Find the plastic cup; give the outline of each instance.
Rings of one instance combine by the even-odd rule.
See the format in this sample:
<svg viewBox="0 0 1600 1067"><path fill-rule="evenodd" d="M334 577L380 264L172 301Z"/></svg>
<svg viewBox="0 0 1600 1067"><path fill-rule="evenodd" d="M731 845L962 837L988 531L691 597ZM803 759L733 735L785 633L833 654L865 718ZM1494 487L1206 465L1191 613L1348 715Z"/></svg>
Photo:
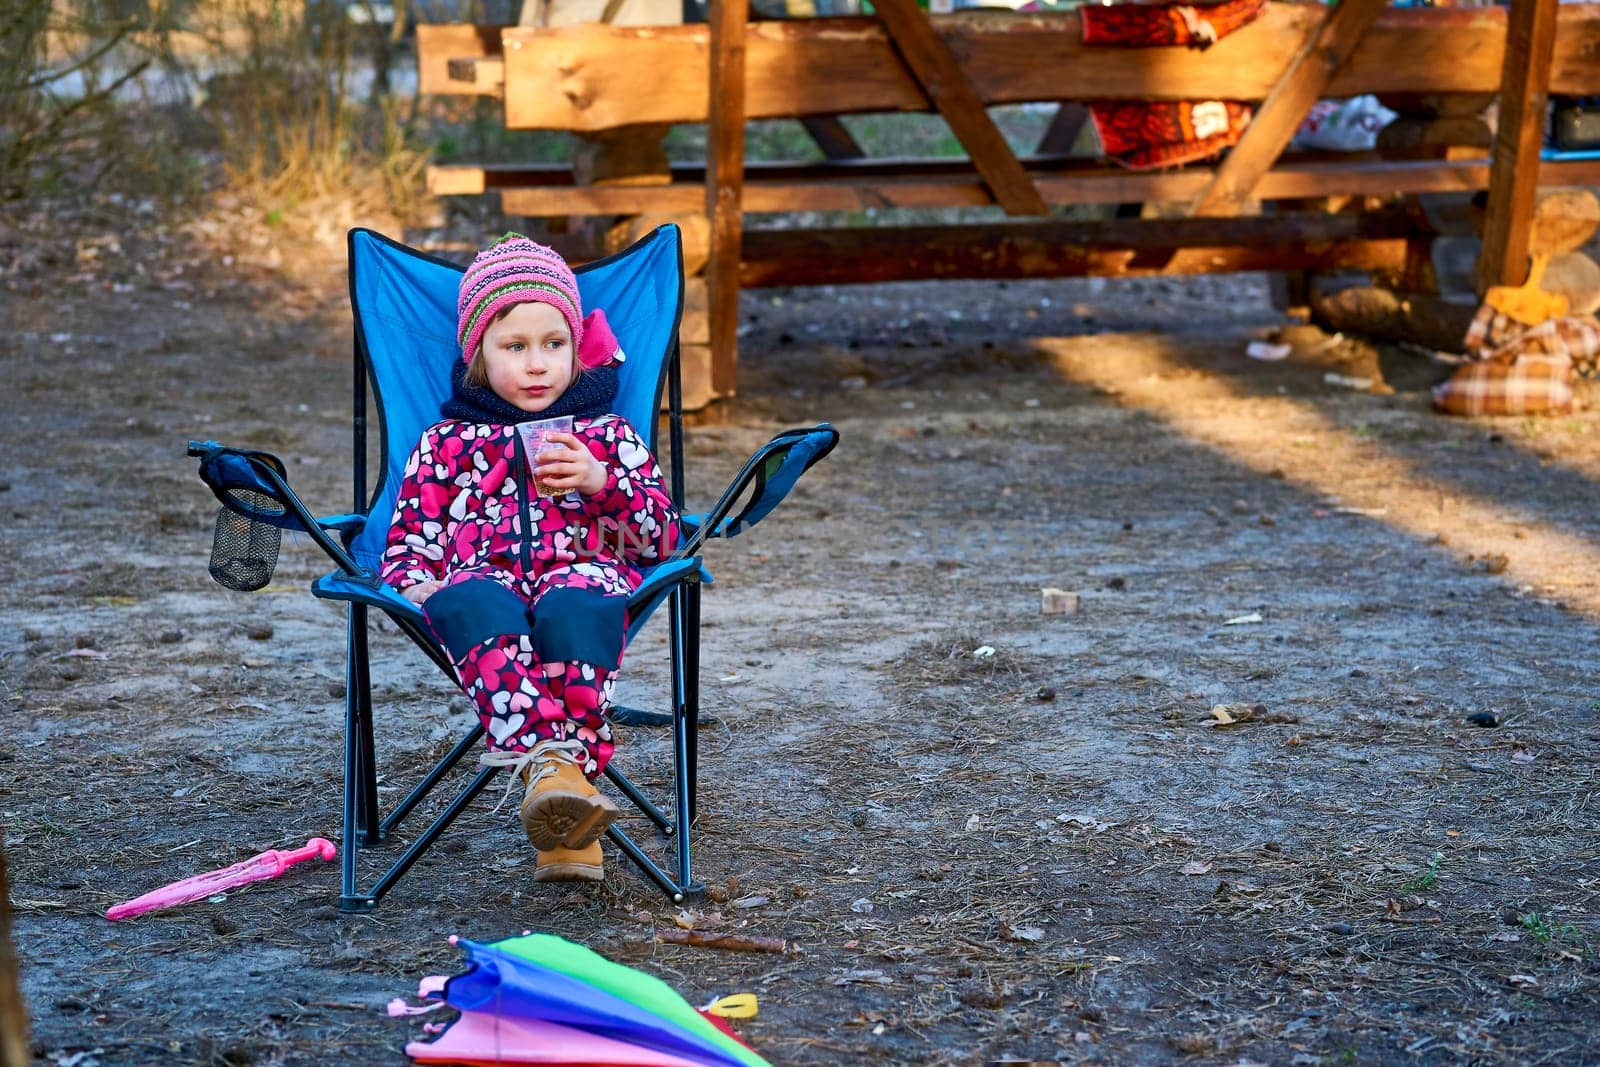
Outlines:
<svg viewBox="0 0 1600 1067"><path fill-rule="evenodd" d="M530 476L534 474L534 467L538 457L543 451L562 446L549 440L550 435L556 433L573 433L573 418L568 416L520 423L516 425L529 467ZM543 497L565 495L566 491L552 487L540 481L535 474L533 482L536 495Z"/></svg>

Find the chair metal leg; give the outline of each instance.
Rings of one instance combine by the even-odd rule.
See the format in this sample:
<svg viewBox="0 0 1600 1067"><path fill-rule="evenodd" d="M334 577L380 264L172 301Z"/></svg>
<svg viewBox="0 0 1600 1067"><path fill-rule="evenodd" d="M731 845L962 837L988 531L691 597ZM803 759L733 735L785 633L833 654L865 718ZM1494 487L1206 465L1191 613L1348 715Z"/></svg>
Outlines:
<svg viewBox="0 0 1600 1067"><path fill-rule="evenodd" d="M407 872L411 867L487 785L499 768L485 768L477 773L440 814L372 886L366 893L356 892L354 885L355 848L347 848L345 855L347 878L340 902L340 910L346 912L371 912L380 900Z"/></svg>
<svg viewBox="0 0 1600 1067"><path fill-rule="evenodd" d="M356 888L357 858L360 845L358 829L359 814L358 809L360 774L360 761L358 752L359 736L356 719L356 698L354 684L354 662L347 663L346 714L341 853L342 864L340 906L342 910L358 910L346 905L359 898Z"/></svg>
<svg viewBox="0 0 1600 1067"><path fill-rule="evenodd" d="M632 862L676 903L697 902L705 897L705 886L681 881L675 881L642 851L624 831L614 825L607 829L607 836L625 855Z"/></svg>
<svg viewBox="0 0 1600 1067"><path fill-rule="evenodd" d="M671 712L662 712L628 706L613 704L607 714L607 718L616 725L657 727L670 725L672 721Z"/></svg>
<svg viewBox="0 0 1600 1067"><path fill-rule="evenodd" d="M361 850L367 843L359 825L358 811L363 787L359 768L362 734L353 699L347 703L346 769L342 883L340 909L345 912L364 912L373 910L379 900L406 872L492 778L491 771L480 772L374 885L369 891L361 892L357 887L357 861ZM480 739L485 730L479 724L466 734L433 768L383 822L381 829L384 836L397 826Z"/></svg>
<svg viewBox="0 0 1600 1067"><path fill-rule="evenodd" d="M442 812L406 850L375 884L369 894L374 904L395 884L487 785L499 768L486 768L479 771Z"/></svg>
<svg viewBox="0 0 1600 1067"><path fill-rule="evenodd" d="M677 832L673 819L664 812L625 775L612 764L608 764L604 773L632 803L652 821L663 835L671 837Z"/></svg>
<svg viewBox="0 0 1600 1067"><path fill-rule="evenodd" d="M676 836L677 884L683 891L696 894L704 890L693 880L690 824L693 817L693 803L690 747L693 743L692 721L688 711L688 698L698 690L688 671L698 658L689 646L689 635L699 627L690 624L691 591L698 592L697 583L690 581L673 592L670 602L670 639L672 666L675 807L679 832Z"/></svg>
<svg viewBox="0 0 1600 1067"><path fill-rule="evenodd" d="M700 723L700 634L701 584L697 580L685 586L685 678L684 711L687 727L685 740L688 808L688 821L691 825L696 817L698 785L698 734Z"/></svg>
<svg viewBox="0 0 1600 1067"><path fill-rule="evenodd" d="M674 726L676 809L679 814L679 824L682 830L676 837L676 848L679 885L693 885L691 853L691 837L689 820L686 816L690 809L689 785L686 748L687 722L683 714L678 714Z"/></svg>
<svg viewBox="0 0 1600 1067"><path fill-rule="evenodd" d="M357 888L358 858L363 848L380 842L406 818L485 734L480 724L467 733L386 818L380 818L376 789L375 751L365 606L351 604L349 613L342 863L340 909L345 912L370 912L497 774L497 768L481 769L365 893ZM674 764L674 818L668 815L618 769L608 766L606 774L614 784L664 835L675 838L676 879L648 857L626 833L614 825L607 832L620 851L676 903L701 899L706 891L693 877L689 827L694 817L697 780L697 755L700 588L691 580L671 595L669 616L672 669L672 708L669 718L673 728Z"/></svg>
<svg viewBox="0 0 1600 1067"><path fill-rule="evenodd" d="M429 772L424 778L394 809L383 821L380 828L382 837L386 837L415 807L483 736L485 731L480 723L467 733Z"/></svg>
<svg viewBox="0 0 1600 1067"><path fill-rule="evenodd" d="M358 751L359 792L357 809L361 844L370 845L382 840L382 830L376 788L376 761L368 647L367 609L365 605L350 604L348 658L353 668L347 684L347 694L354 697L353 704L360 741Z"/></svg>

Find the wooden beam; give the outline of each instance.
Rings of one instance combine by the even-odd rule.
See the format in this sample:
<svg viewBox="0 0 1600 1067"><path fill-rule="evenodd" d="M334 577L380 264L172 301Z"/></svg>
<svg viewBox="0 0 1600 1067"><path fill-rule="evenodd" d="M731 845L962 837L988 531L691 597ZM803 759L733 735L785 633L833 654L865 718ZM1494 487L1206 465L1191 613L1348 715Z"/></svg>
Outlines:
<svg viewBox="0 0 1600 1067"><path fill-rule="evenodd" d="M1537 186L1537 167L1542 144L1557 20L1558 0L1512 0L1508 29L1488 206L1477 273L1479 293L1493 285L1521 285L1527 278L1529 234Z"/></svg>
<svg viewBox="0 0 1600 1067"><path fill-rule="evenodd" d="M452 84L460 87L456 91L481 95L502 96L504 80L504 58L496 56L453 57L447 61L447 74Z"/></svg>
<svg viewBox="0 0 1600 1067"><path fill-rule="evenodd" d="M722 397L735 393L742 223L742 184L744 179L746 32L749 0L710 0L710 75L708 88L711 104L707 134L707 182L705 188L705 210L711 225L711 248L706 270L709 292L709 323L712 361L710 389Z"/></svg>
<svg viewBox="0 0 1600 1067"><path fill-rule="evenodd" d="M1080 99L1265 99L1286 62L1322 18L1321 5L1270 2L1259 18L1202 52L1183 48L1124 49L1084 46L1077 13L1010 14L988 11L932 17L932 22L986 105ZM646 122L705 122L709 114L707 25L622 27L589 24L551 29L506 28L506 120L509 127L583 130ZM746 29L748 60L747 119L790 118L806 115L928 110L928 98L903 66L875 18L755 21ZM1507 14L1500 8L1390 8L1380 15L1353 56L1332 78L1327 95L1340 97L1372 92L1497 93ZM1550 91L1575 95L1600 94L1600 4L1561 5ZM424 72L434 62L419 38ZM439 62L441 90L452 91Z"/></svg>
<svg viewBox="0 0 1600 1067"><path fill-rule="evenodd" d="M866 153L837 116L802 116L799 121L828 160L866 159Z"/></svg>
<svg viewBox="0 0 1600 1067"><path fill-rule="evenodd" d="M1340 0L1337 7L1329 8L1323 21L1304 41L1240 139L1221 164L1210 186L1194 203L1191 213L1200 217L1237 215L1261 178L1283 152L1313 103L1323 96L1336 71L1345 63L1366 31L1386 5L1386 0Z"/></svg>
<svg viewBox="0 0 1600 1067"><path fill-rule="evenodd" d="M444 24L418 23L416 27L418 59L419 92L433 94L497 95L500 89L488 87L477 81L463 82L452 77L450 69L452 62L487 57L500 58L502 53L501 34L503 27L496 25Z"/></svg>
<svg viewBox="0 0 1600 1067"><path fill-rule="evenodd" d="M925 279L1167 275L1262 270L1399 269L1405 263L1407 237L1415 232L1416 223L1402 210L1353 214L1217 219L1067 221L823 230L752 230L746 233L742 282L749 287L865 283Z"/></svg>
<svg viewBox="0 0 1600 1067"><path fill-rule="evenodd" d="M914 0L875 0L876 11L899 55L972 160L996 200L1008 215L1046 215L1047 207L953 55Z"/></svg>
<svg viewBox="0 0 1600 1067"><path fill-rule="evenodd" d="M741 199L744 214L798 211L856 211L868 208L985 206L993 203L987 188L970 164L963 160L874 160L832 163L746 163ZM705 167L675 163L670 184L644 187L574 187L570 169L564 165L487 167L460 165L430 167L427 186L437 195L472 194L498 188L506 215L535 217L664 213L704 210ZM1264 201L1357 195L1398 195L1471 191L1488 188L1489 161L1387 161L1368 158L1317 160L1288 157L1259 181L1255 194ZM1135 173L1085 160L1023 159L1038 190L1049 205L1190 201L1211 183L1213 171L1206 167ZM1600 185L1600 161L1544 161L1537 170L1541 186Z"/></svg>
<svg viewBox="0 0 1600 1067"><path fill-rule="evenodd" d="M1081 102L1067 101L1058 106L1050 125L1040 139L1035 149L1035 155L1070 155L1079 135L1089 118L1088 108Z"/></svg>

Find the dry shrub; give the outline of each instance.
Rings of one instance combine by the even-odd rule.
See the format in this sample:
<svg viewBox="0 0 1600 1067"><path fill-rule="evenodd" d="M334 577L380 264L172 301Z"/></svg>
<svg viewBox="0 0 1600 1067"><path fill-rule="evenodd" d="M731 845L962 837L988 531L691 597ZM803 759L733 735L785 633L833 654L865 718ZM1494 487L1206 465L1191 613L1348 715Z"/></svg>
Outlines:
<svg viewBox="0 0 1600 1067"><path fill-rule="evenodd" d="M343 0L0 0L0 200L115 191L183 206L190 216L201 192L215 191L259 222L317 234L358 221L407 221L418 216L426 200L421 176L428 156L413 134L416 99L397 101L388 93L390 67L402 48L397 29L352 19Z"/></svg>
<svg viewBox="0 0 1600 1067"><path fill-rule="evenodd" d="M336 214L361 217L383 214L405 219L417 213L424 200L421 178L428 154L413 141L408 110L384 91L387 50L374 57L374 42L386 48L388 31L349 23L342 4L247 3L206 5L196 12L195 29L211 46L203 85L202 110L215 126L228 188L238 197L257 206L269 221L290 224L327 217L332 202L343 206Z"/></svg>
<svg viewBox="0 0 1600 1067"><path fill-rule="evenodd" d="M0 200L16 200L59 185L64 176L88 162L92 167L88 183L94 184L115 162L116 153L97 150L118 137L115 95L146 68L149 60L129 55L120 45L138 26L138 22L102 11L96 3L46 3L39 0L0 0Z"/></svg>

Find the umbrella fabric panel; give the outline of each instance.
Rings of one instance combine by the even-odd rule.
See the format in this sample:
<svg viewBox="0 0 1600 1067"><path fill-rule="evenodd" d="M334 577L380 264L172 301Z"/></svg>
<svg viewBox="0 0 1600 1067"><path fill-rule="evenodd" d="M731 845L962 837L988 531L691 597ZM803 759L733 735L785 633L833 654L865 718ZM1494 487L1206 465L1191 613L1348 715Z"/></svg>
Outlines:
<svg viewBox="0 0 1600 1067"><path fill-rule="evenodd" d="M581 980L675 1023L689 1032L712 1042L750 1067L769 1067L767 1061L741 1042L729 1036L706 1019L666 983L642 971L613 962L586 947L553 935L529 934L496 942L494 947L508 954Z"/></svg>
<svg viewBox="0 0 1600 1067"><path fill-rule="evenodd" d="M522 1020L481 1011L466 1011L434 1042L410 1042L404 1052L421 1064L461 1064L470 1067L497 1067L502 1064L552 1064L615 1067L702 1067L704 1061L647 1048L570 1027L537 1020Z"/></svg>
<svg viewBox="0 0 1600 1067"><path fill-rule="evenodd" d="M445 1001L457 1009L487 1011L524 1020L540 1020L578 1028L661 1051L685 1056L712 1067L747 1067L748 1061L726 1050L720 1041L711 1040L582 980L505 953L493 946L460 939L457 944L466 951L472 968L445 984Z"/></svg>

